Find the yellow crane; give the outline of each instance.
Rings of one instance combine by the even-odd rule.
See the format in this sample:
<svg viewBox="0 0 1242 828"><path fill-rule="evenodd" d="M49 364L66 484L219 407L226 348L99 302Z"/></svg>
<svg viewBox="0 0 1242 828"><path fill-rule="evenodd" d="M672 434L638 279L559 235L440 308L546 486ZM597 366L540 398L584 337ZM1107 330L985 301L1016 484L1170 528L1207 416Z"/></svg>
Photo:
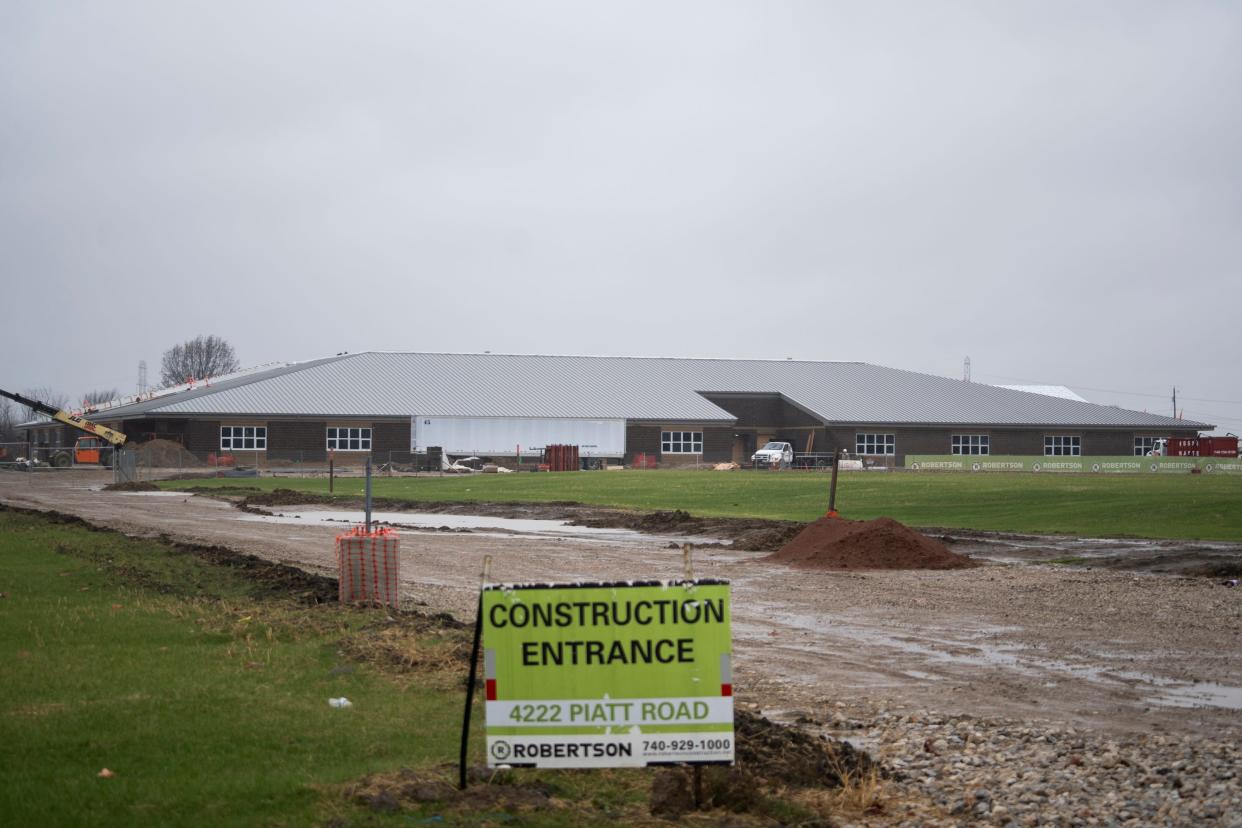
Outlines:
<svg viewBox="0 0 1242 828"><path fill-rule="evenodd" d="M27 397L0 389L0 395L38 412L44 413L54 420L79 429L108 442L114 447L119 447L126 442L127 436L123 433L100 424L92 422L80 416ZM97 448L80 450L75 446L74 455L82 454L89 457L88 462L97 463L102 461L102 454ZM64 457L63 465L69 465L70 457L67 450L59 455ZM54 461L53 465L62 465Z"/></svg>

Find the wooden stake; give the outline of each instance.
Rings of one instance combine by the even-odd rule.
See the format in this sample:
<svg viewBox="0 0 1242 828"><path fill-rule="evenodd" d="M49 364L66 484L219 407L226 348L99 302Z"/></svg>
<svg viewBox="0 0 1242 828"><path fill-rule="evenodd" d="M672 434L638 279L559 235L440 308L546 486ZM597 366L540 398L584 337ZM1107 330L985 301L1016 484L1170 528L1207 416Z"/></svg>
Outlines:
<svg viewBox="0 0 1242 828"><path fill-rule="evenodd" d="M691 545L688 543L682 543L683 569L684 580L689 581L693 581L693 570L691 556Z"/></svg>
<svg viewBox="0 0 1242 828"><path fill-rule="evenodd" d="M835 505L840 457L840 448L834 449L830 487L830 494L827 517L838 517Z"/></svg>

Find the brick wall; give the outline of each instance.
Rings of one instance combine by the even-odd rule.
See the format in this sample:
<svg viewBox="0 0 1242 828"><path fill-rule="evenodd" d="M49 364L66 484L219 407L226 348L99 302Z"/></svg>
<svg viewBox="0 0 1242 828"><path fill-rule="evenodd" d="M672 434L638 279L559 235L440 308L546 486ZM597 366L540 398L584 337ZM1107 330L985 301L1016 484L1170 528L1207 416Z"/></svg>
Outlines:
<svg viewBox="0 0 1242 828"><path fill-rule="evenodd" d="M373 424L372 448L374 456L386 460L390 452L405 457L410 452L411 436L411 424L409 420L399 422L377 422Z"/></svg>
<svg viewBox="0 0 1242 828"><path fill-rule="evenodd" d="M269 460L275 459L299 461L325 461L327 457L326 444L326 434L327 422L320 420L274 420L267 423L267 456Z"/></svg>
<svg viewBox="0 0 1242 828"><path fill-rule="evenodd" d="M1087 431L1082 433L1082 454L1087 455L1113 455L1128 456L1133 454L1134 444L1134 431L1123 432L1107 431Z"/></svg>
<svg viewBox="0 0 1242 828"><path fill-rule="evenodd" d="M703 461L713 463L730 461L732 454L733 436L735 432L734 427L704 427Z"/></svg>
<svg viewBox="0 0 1242 828"><path fill-rule="evenodd" d="M187 423L185 433L185 448L200 459L205 459L208 453L219 452L220 438L220 420L192 420Z"/></svg>
<svg viewBox="0 0 1242 828"><path fill-rule="evenodd" d="M757 436L756 430L792 441L797 451L805 450L807 434L815 432L813 451L830 453L835 447L854 453L856 433L893 433L896 438L896 455L883 461L902 466L907 454L950 454L953 434L988 434L991 454L1042 456L1045 434L1079 434L1083 455L1131 455L1135 436L1195 436L1195 429L1146 430L1064 429L1006 429L960 426L928 427L842 426L810 429L806 425L807 415L776 397L730 397L730 411L742 419L775 417L780 422L732 426L680 424L671 425L627 424L625 463L632 463L634 455L641 452L656 456L663 465L731 460L735 433ZM326 420L265 420L253 417L245 424L266 424L268 431L268 458L326 461ZM149 434L183 441L186 448L201 459L219 450L221 420L137 420L123 424L125 433L135 439ZM372 427L373 455L385 461L391 452L402 455L409 451L410 425L406 420L381 422L345 421L338 423ZM662 429L704 432L704 455L661 455L660 437ZM71 445L81 432L66 427L58 433L64 445ZM718 405L726 401L722 395L713 395ZM364 453L348 453L361 458Z"/></svg>
<svg viewBox="0 0 1242 828"><path fill-rule="evenodd" d="M988 435L991 455L1043 456L1045 435L1076 435L1080 437L1081 453L1085 456L1128 456L1132 454L1135 435L1150 433L1130 430L1090 430L1069 428L1005 429L955 426L927 428L859 426L851 428L838 427L829 430L824 451L831 451L834 445L854 453L856 433L891 433L896 436L895 454L892 460L895 465L904 465L906 455L914 454L946 455L952 453L952 435Z"/></svg>
<svg viewBox="0 0 1242 828"><path fill-rule="evenodd" d="M123 429L124 433L133 440L144 441L155 439L167 440L185 444L188 421L184 420L154 419L145 419L125 423Z"/></svg>
<svg viewBox="0 0 1242 828"><path fill-rule="evenodd" d="M625 464L632 464L635 454L644 453L658 457L660 453L660 426L638 425L627 423L626 432L626 447Z"/></svg>
<svg viewBox="0 0 1242 828"><path fill-rule="evenodd" d="M690 465L703 462L726 462L731 459L734 430L732 426L675 425L659 426L627 424L625 464L631 464L636 453L644 453L655 456L661 466ZM661 432L667 430L703 432L703 454L662 454L661 449Z"/></svg>

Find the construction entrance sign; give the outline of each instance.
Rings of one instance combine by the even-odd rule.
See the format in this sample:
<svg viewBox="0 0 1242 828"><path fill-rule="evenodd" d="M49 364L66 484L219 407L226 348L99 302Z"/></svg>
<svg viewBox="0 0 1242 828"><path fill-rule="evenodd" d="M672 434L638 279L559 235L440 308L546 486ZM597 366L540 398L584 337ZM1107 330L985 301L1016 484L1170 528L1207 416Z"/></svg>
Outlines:
<svg viewBox="0 0 1242 828"><path fill-rule="evenodd" d="M729 763L734 757L731 664L730 587L725 580L694 581L548 585L487 585L483 591L482 612L486 705L486 737L489 766L582 767L642 766L654 763Z"/></svg>

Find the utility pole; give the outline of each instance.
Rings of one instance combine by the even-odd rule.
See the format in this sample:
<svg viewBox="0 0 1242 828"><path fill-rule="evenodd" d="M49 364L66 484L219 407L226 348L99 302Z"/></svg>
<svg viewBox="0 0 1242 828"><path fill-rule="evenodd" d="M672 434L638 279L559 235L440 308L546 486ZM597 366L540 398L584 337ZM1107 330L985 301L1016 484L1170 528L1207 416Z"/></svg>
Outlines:
<svg viewBox="0 0 1242 828"><path fill-rule="evenodd" d="M1173 418L1177 418L1177 390L1175 386L1173 388L1172 398L1173 412L1172 414Z"/></svg>

